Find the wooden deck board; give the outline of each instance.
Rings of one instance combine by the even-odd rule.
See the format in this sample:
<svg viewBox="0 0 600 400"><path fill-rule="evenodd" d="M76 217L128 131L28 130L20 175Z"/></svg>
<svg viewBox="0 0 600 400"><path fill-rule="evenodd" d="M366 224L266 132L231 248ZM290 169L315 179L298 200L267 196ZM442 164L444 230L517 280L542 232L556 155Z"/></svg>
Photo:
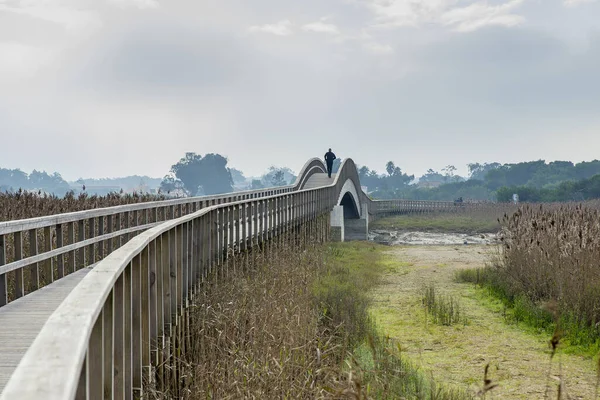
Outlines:
<svg viewBox="0 0 600 400"><path fill-rule="evenodd" d="M303 188L306 189L311 189L324 186L330 185L334 182L336 175L334 172L329 179L326 173L315 173L309 178Z"/></svg>
<svg viewBox="0 0 600 400"><path fill-rule="evenodd" d="M25 296L0 308L0 393L2 392L12 373L29 347L33 342L51 314L62 302L72 290L83 278L89 272L92 267L87 267L56 281L50 285Z"/></svg>

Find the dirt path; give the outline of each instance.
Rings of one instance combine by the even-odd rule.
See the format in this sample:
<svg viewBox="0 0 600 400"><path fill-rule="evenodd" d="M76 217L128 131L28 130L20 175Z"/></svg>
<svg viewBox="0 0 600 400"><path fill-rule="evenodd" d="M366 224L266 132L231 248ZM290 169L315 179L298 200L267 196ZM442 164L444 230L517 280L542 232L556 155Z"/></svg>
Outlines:
<svg viewBox="0 0 600 400"><path fill-rule="evenodd" d="M500 385L487 398L502 399L544 399L549 367L548 336L532 334L515 325L507 325L501 313L492 311L492 306L483 304L481 296L472 285L453 282L456 269L482 267L492 246L469 245L465 246L411 246L393 247L390 252L389 271L373 294L375 301L372 312L381 328L393 338L397 339L410 359L426 371L431 371L438 380L475 390L482 383L484 367L489 361L491 379ZM559 369L559 356L562 361L563 382L571 399L594 399L595 375L593 360L577 356L560 354L552 365L549 399L556 399ZM427 320L421 301L421 291L424 285L434 283L438 292L452 295L458 298L465 314L469 320L469 324L449 327L435 325Z"/></svg>

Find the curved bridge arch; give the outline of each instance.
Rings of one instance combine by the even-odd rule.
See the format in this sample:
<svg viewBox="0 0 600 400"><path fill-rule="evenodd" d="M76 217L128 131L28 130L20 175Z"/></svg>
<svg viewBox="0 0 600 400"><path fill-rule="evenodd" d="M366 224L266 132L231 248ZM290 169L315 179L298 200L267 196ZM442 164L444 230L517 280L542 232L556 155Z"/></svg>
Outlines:
<svg viewBox="0 0 600 400"><path fill-rule="evenodd" d="M360 199L359 193L354 183L351 179L347 179L344 183L339 193L337 205L343 207L343 213L345 219L355 219L363 217L363 212L362 203Z"/></svg>

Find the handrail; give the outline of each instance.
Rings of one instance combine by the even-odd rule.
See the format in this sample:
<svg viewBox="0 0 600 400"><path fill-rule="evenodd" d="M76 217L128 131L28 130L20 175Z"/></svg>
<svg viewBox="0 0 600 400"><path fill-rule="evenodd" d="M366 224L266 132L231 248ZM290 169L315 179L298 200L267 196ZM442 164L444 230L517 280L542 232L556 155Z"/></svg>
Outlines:
<svg viewBox="0 0 600 400"><path fill-rule="evenodd" d="M176 315L181 313L187 299L193 294L198 281L217 265L223 263L227 248L240 249L265 240L271 240L297 225L306 223L328 213L337 199L335 191L347 177L339 174L330 186L211 206L191 214L165 222L140 234L102 260L83 279L50 317L42 330L26 353L1 395L0 400L19 398L24 400L42 398L50 400L103 397L106 384L117 398L132 390L141 390L142 375L147 373L150 361L150 343L156 343L157 336L168 334L168 328L161 332L162 324L177 323ZM126 365L131 362L131 376L123 376L123 363L112 355L123 353ZM171 293L160 293L162 304L151 305L156 299L154 292L159 285ZM109 358L110 362L109 374L104 374ZM112 336L103 335L104 330L113 332ZM131 336L123 331L130 326ZM151 308L155 314L149 315Z"/></svg>
<svg viewBox="0 0 600 400"><path fill-rule="evenodd" d="M112 214L149 209L159 207L181 205L202 201L220 200L225 198L249 196L250 195L284 193L297 188L305 178L304 174L314 168L316 157L307 162L301 171L294 184L290 185L235 192L230 192L216 195L198 196L148 202L136 203L124 205L99 208L33 218L0 222L0 235L56 225L60 223L67 223L89 218L105 216ZM324 168L321 172L325 172Z"/></svg>
<svg viewBox="0 0 600 400"><path fill-rule="evenodd" d="M101 208L19 220L0 222L0 307L79 269L95 263L127 241L131 234L135 234L157 223L187 214L211 205L287 193L298 190L306 179L316 172L325 172L325 167L322 161L315 157L306 162L293 185L204 196L148 202ZM32 268L29 285L25 285L24 268ZM7 275L9 272L15 274L10 281ZM42 244L43 250L40 255L38 245ZM11 285L14 289L12 293L8 290ZM44 276L46 281L41 281L40 276ZM28 247L23 243L28 240ZM9 247L13 248L9 255ZM64 251L57 251L58 247Z"/></svg>

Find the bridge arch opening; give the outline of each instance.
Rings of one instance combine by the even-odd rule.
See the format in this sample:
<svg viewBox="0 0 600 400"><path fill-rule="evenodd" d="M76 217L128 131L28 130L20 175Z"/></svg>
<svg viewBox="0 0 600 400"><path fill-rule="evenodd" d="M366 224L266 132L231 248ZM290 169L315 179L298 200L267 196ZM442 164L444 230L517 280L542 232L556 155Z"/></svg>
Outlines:
<svg viewBox="0 0 600 400"><path fill-rule="evenodd" d="M343 211L344 219L360 219L360 213L355 199L351 192L346 192L342 197L339 205L343 207Z"/></svg>

